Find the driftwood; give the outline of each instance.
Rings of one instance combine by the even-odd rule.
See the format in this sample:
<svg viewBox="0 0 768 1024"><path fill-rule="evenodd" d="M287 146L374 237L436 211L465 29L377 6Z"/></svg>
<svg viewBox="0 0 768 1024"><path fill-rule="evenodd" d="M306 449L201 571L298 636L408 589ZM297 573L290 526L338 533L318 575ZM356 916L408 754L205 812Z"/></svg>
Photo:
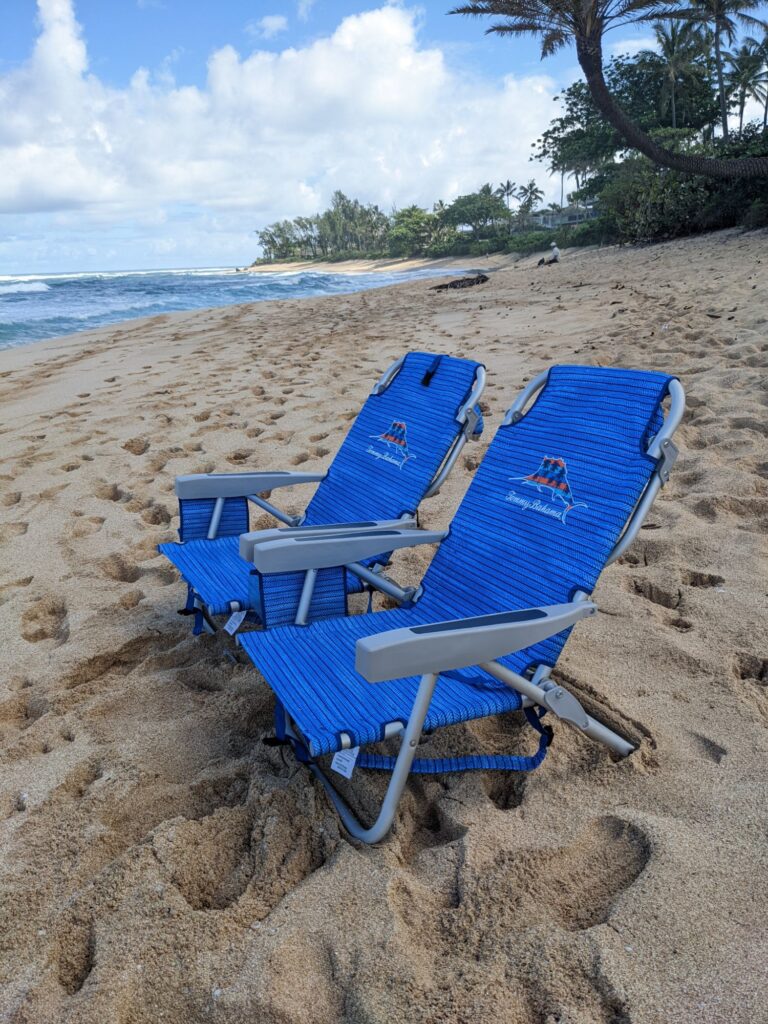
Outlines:
<svg viewBox="0 0 768 1024"><path fill-rule="evenodd" d="M434 286L430 290L441 291L451 289L459 289L466 288L485 283L489 280L487 275L481 273L471 277L464 277Z"/></svg>

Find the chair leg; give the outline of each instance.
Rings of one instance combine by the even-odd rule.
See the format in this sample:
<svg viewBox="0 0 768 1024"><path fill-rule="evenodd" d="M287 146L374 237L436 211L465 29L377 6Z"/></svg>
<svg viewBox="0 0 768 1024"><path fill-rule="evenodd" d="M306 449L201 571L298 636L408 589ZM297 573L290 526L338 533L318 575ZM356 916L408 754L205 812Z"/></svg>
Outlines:
<svg viewBox="0 0 768 1024"><path fill-rule="evenodd" d="M558 718L565 721L579 729L592 739L605 745L623 758L634 752L635 747L629 741L587 714L576 698L564 687L548 683L544 686L540 686L503 666L496 662L487 662L479 666L492 676L528 698L534 703L550 711Z"/></svg>
<svg viewBox="0 0 768 1024"><path fill-rule="evenodd" d="M421 678L411 713L403 736L393 772L378 817L369 829L362 825L322 770L312 762L308 765L316 778L321 782L347 830L356 839L369 845L383 840L392 826L399 801L402 795L416 753L424 722L438 676L434 674L425 674Z"/></svg>

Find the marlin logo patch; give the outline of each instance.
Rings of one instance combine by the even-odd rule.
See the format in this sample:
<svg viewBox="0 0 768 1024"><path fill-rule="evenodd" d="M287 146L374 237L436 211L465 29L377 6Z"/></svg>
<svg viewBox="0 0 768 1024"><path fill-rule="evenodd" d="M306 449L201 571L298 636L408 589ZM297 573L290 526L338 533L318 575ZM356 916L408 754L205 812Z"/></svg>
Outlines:
<svg viewBox="0 0 768 1024"><path fill-rule="evenodd" d="M538 494L544 495L544 500L526 495L519 495L512 489L504 499L526 510L530 509L565 523L567 515L572 509L580 507L587 508L587 503L575 499L569 482L565 460L560 457L545 456L542 460L537 470L527 476L510 478L512 482L516 482L527 488L535 488Z"/></svg>
<svg viewBox="0 0 768 1024"><path fill-rule="evenodd" d="M407 438L407 426L405 422L393 420L390 426L384 433L369 436L384 447L376 447L372 444L368 446L367 452L377 458L394 465L401 469L411 459L416 458L409 450Z"/></svg>

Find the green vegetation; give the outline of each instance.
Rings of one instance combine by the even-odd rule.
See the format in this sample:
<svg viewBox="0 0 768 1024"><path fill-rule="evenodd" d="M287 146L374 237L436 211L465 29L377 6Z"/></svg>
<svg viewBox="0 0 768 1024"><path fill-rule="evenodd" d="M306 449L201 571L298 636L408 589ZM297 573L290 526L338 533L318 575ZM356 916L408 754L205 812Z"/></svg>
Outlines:
<svg viewBox="0 0 768 1024"><path fill-rule="evenodd" d="M297 259L316 259L334 261L347 259L401 257L477 256L500 251L517 251L516 238L531 228L533 215L543 196L542 189L532 180L519 187L508 181L494 189L491 184L485 184L476 192L459 196L450 205L438 200L430 212L415 205L393 211L388 217L375 205L365 206L337 191L328 210L313 217L300 217L275 223L256 232L266 261ZM518 204L516 210L511 207L512 199ZM552 237L545 233L547 241Z"/></svg>
<svg viewBox="0 0 768 1024"><path fill-rule="evenodd" d="M534 147L534 158L545 161L553 171L574 180L577 186L572 198L599 211L599 220L590 224L588 238L606 241L649 241L742 224L750 229L767 225L768 177L724 179L685 173L660 166L626 146L626 140L603 117L586 83L576 82L560 95L562 114L552 122ZM663 141L667 147L729 162L768 156L768 132L765 127L765 106L768 102L768 46L749 40L725 59L724 78L728 108L739 112L739 130L724 137L714 135L721 118L718 77L709 36L689 25L668 27L658 24L655 29L660 53L644 51L631 58L617 57L603 69L606 83L625 111L648 137ZM744 123L744 105L750 96L764 105L762 122ZM745 51L750 53L750 75L745 74Z"/></svg>
<svg viewBox="0 0 768 1024"><path fill-rule="evenodd" d="M568 45L573 44L593 102L603 119L619 133L625 143L660 166L684 172L727 180L768 177L768 154L723 156L720 152L708 153L681 145L671 145L664 139L646 131L612 91L604 73L603 38L607 31L634 22L679 22L700 28L702 37L714 51L714 65L720 109L720 126L724 140L728 142L728 84L724 70L725 60L734 58L723 50L723 44L733 45L739 28L768 32L768 23L756 16L762 5L761 0L649 0L477 0L454 9L451 13L482 17L497 17L487 32L507 36L534 36L540 40L542 60Z"/></svg>
<svg viewBox="0 0 768 1024"><path fill-rule="evenodd" d="M257 232L265 260L475 256L504 251L524 254L545 249L553 239L563 246L655 240L741 224L748 229L768 226L768 29L761 40L738 36L738 29L766 28L753 14L757 5L750 0L693 0L692 6L665 5L665 20L652 23L658 50L616 57L600 68L600 80L612 106L607 110L603 93L591 80L575 82L559 95L560 111L534 146L533 158L561 177L561 203L567 182L574 187L564 211L557 203L542 211L543 193L533 178L522 186L507 179L494 188L490 183L449 203L439 199L430 211L414 205L386 214L374 205L365 206L336 191L329 209L319 215L278 222ZM501 14L506 20L490 29L503 34L543 34L542 50L547 55L574 35L550 35L557 10L575 19L573 3L544 3L540 0L496 0L459 7L461 13ZM662 8L648 0L617 0L608 15L603 11L599 37L620 9L628 21ZM745 124L745 108L750 101L758 103L762 117ZM602 11L602 0L576 0L580 10ZM738 116L738 131L728 130L728 115ZM521 20L523 6L529 11L525 29ZM763 166L761 176L743 170ZM675 158L657 160L658 151Z"/></svg>

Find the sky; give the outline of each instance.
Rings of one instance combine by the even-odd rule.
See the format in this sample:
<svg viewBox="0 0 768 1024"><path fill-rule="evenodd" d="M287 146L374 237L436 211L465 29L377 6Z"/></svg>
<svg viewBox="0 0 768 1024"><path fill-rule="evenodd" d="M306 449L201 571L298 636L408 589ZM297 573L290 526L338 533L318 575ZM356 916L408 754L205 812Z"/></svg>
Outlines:
<svg viewBox="0 0 768 1024"><path fill-rule="evenodd" d="M553 97L580 74L571 50L540 63L536 43L484 35L483 21L445 15L453 0L217 0L3 0L0 46L0 274L245 265L259 254L255 230L279 218L313 214L325 208L335 188L385 209L451 199L488 181L537 179L551 201L559 198L559 181L550 180L543 164L529 162L531 146L558 110ZM642 33L624 29L607 45L607 52L632 52L648 42Z"/></svg>

